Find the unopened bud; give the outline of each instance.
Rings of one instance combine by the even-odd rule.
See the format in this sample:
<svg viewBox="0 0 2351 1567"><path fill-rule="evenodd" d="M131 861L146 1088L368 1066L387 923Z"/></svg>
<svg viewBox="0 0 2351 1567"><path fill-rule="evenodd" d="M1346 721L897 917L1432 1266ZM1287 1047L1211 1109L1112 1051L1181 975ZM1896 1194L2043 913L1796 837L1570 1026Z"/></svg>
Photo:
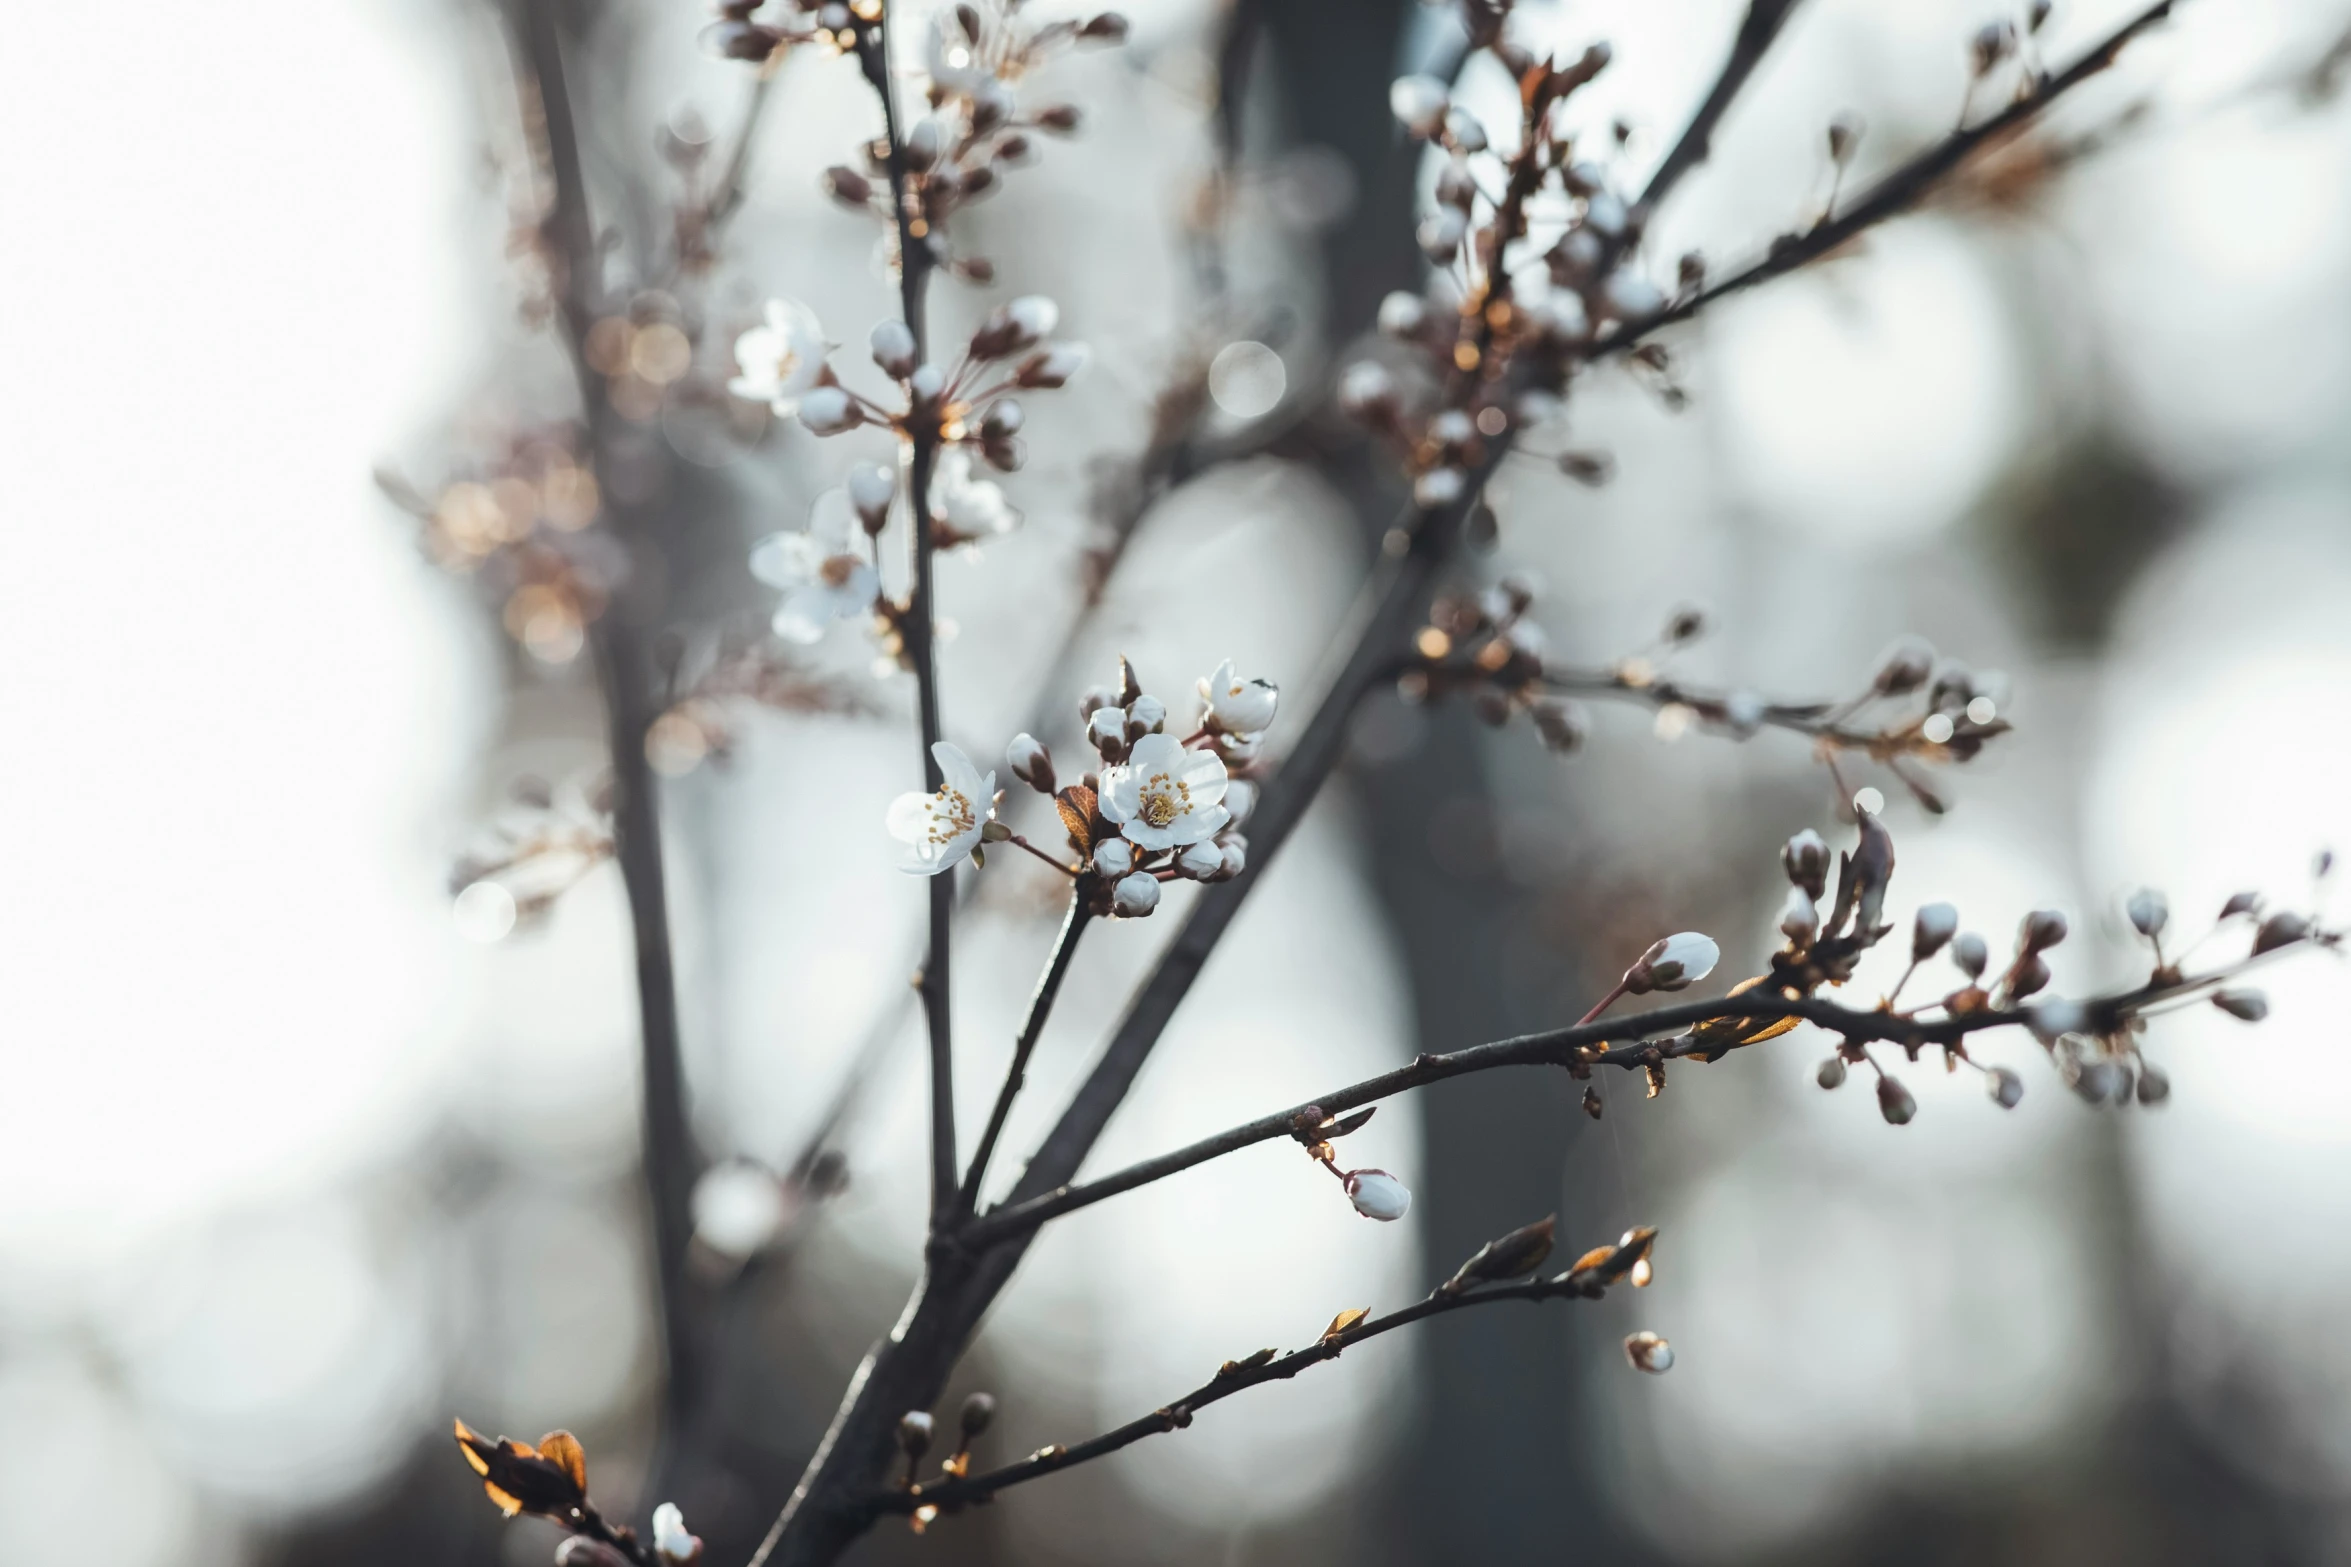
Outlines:
<svg viewBox="0 0 2351 1567"><path fill-rule="evenodd" d="M2257 930L2252 947L2254 955L2263 954L2305 939L2309 933L2309 922L2301 915L2281 910L2263 920Z"/></svg>
<svg viewBox="0 0 2351 1567"><path fill-rule="evenodd" d="M1847 1063L1841 1054L1834 1054L1822 1061L1815 1074L1817 1084L1824 1090L1835 1090L1846 1082L1848 1075Z"/></svg>
<svg viewBox="0 0 2351 1567"><path fill-rule="evenodd" d="M797 410L801 423L813 436L824 437L843 433L864 423L863 412L846 390L836 386L818 386L800 396Z"/></svg>
<svg viewBox="0 0 2351 1567"><path fill-rule="evenodd" d="M1861 137L1863 126L1859 116L1848 113L1838 115L1829 125L1827 133L1828 151L1833 163L1843 166L1851 159Z"/></svg>
<svg viewBox="0 0 2351 1567"><path fill-rule="evenodd" d="M903 155L907 167L915 173L927 172L937 163L951 138L951 131L937 115L923 117L907 132L903 140Z"/></svg>
<svg viewBox="0 0 2351 1567"><path fill-rule="evenodd" d="M1371 1168L1350 1171L1345 1177L1345 1191L1356 1211L1364 1217L1384 1221L1394 1221L1403 1218L1410 1208L1411 1193L1403 1183L1387 1171Z"/></svg>
<svg viewBox="0 0 2351 1567"><path fill-rule="evenodd" d="M870 201L874 192L872 182L863 175L847 167L837 166L826 170L823 183L827 193L835 200L848 207L863 209Z"/></svg>
<svg viewBox="0 0 2351 1567"><path fill-rule="evenodd" d="M1779 922L1779 930L1798 948L1807 947L1817 940L1820 928L1820 917L1814 900L1801 888L1791 886Z"/></svg>
<svg viewBox="0 0 2351 1567"><path fill-rule="evenodd" d="M919 1459L930 1449L934 1436L934 1419L927 1411L913 1410L903 1414L897 1428L897 1439L900 1447L910 1458Z"/></svg>
<svg viewBox="0 0 2351 1567"><path fill-rule="evenodd" d="M1133 918L1148 916L1155 910L1160 900L1161 890L1158 881L1147 872L1138 871L1127 875L1116 882L1113 889L1113 911L1118 917Z"/></svg>
<svg viewBox="0 0 2351 1567"><path fill-rule="evenodd" d="M2163 893L2151 888L2143 888L2131 895L2126 906L2127 915L2135 929L2142 935L2152 939L2159 936L2168 921L2168 903Z"/></svg>
<svg viewBox="0 0 2351 1567"><path fill-rule="evenodd" d="M1658 940L1626 976L1626 987L1632 994L1643 994L1652 990L1677 991L1707 976L1719 960L1720 952L1716 941L1702 933L1686 931Z"/></svg>
<svg viewBox="0 0 2351 1567"><path fill-rule="evenodd" d="M1126 735L1127 725L1125 712L1120 708L1106 706L1094 711L1088 722L1087 739L1106 761L1117 762L1125 756L1128 744Z"/></svg>
<svg viewBox="0 0 2351 1567"><path fill-rule="evenodd" d="M1378 309L1377 323L1379 331L1391 337L1406 339L1416 336L1428 319L1427 307L1422 297L1412 292L1399 290L1385 295Z"/></svg>
<svg viewBox="0 0 2351 1567"><path fill-rule="evenodd" d="M1040 793L1048 795L1055 793L1056 783L1051 757L1048 748L1025 731L1016 735L1006 750L1008 766L1014 775Z"/></svg>
<svg viewBox="0 0 2351 1567"><path fill-rule="evenodd" d="M2062 943L2069 932L2068 920L2057 910L2044 909L2031 912L2019 923L2018 948L2021 953L2030 954L2037 953Z"/></svg>
<svg viewBox="0 0 2351 1567"><path fill-rule="evenodd" d="M981 439L986 442L1002 441L1018 433L1025 424L1025 408L1015 399L1007 397L998 399L990 404L982 418L980 427Z"/></svg>
<svg viewBox="0 0 2351 1567"><path fill-rule="evenodd" d="M990 1393L974 1392L965 1399L961 1407L959 1421L961 1434L966 1442L984 1433L992 1423L997 1410L997 1401Z"/></svg>
<svg viewBox="0 0 2351 1567"><path fill-rule="evenodd" d="M2231 896L2224 904L2219 916L2223 920L2257 911L2262 901L2259 892L2243 891Z"/></svg>
<svg viewBox="0 0 2351 1567"><path fill-rule="evenodd" d="M1824 894L1830 859L1827 844L1815 830L1805 829L1792 836L1784 845L1781 857L1784 871L1791 883L1802 889L1815 901Z"/></svg>
<svg viewBox="0 0 2351 1567"><path fill-rule="evenodd" d="M1702 608L1684 605L1672 611L1663 629L1662 639L1669 644L1678 645L1690 642L1704 635L1708 628L1708 617Z"/></svg>
<svg viewBox="0 0 2351 1567"><path fill-rule="evenodd" d="M1106 685L1094 685L1081 694L1079 701L1079 716L1082 721L1089 721L1097 711L1105 707L1114 706L1123 707L1116 689Z"/></svg>
<svg viewBox="0 0 2351 1567"><path fill-rule="evenodd" d="M1623 1342L1629 1362L1638 1370L1651 1374L1663 1374L1674 1365L1674 1353L1668 1340L1653 1332L1645 1330L1629 1335Z"/></svg>
<svg viewBox="0 0 2351 1567"><path fill-rule="evenodd" d="M1955 907L1947 902L1937 902L1922 906L1914 917L1912 956L1914 962L1924 962L1941 950L1956 934L1959 916Z"/></svg>
<svg viewBox="0 0 2351 1567"><path fill-rule="evenodd" d="M1916 1114L1916 1101L1908 1089L1896 1078L1889 1074L1881 1074L1877 1083L1877 1097L1882 1116L1890 1124L1898 1126L1908 1124Z"/></svg>
<svg viewBox="0 0 2351 1567"><path fill-rule="evenodd" d="M2102 1104L2120 1097L2130 1089L2129 1074L2116 1062L2100 1059L2083 1064L2075 1076L2073 1086L2080 1097L2091 1104Z"/></svg>
<svg viewBox="0 0 2351 1567"><path fill-rule="evenodd" d="M919 350L914 335L905 322L893 319L879 322L870 333L869 342L874 362L888 375L897 380L903 380L910 376L920 362Z"/></svg>
<svg viewBox="0 0 2351 1567"><path fill-rule="evenodd" d="M1988 964L1989 956L1988 946L1983 937L1975 932L1965 932L1954 938L1950 948L1950 953L1953 963L1972 979L1980 978Z"/></svg>
<svg viewBox="0 0 2351 1567"><path fill-rule="evenodd" d="M2011 1000L2035 994L2047 986L2052 976L2048 964L2038 956L2027 954L2014 965L2009 976L2007 988Z"/></svg>
<svg viewBox="0 0 2351 1567"><path fill-rule="evenodd" d="M684 1567L698 1560L702 1551L702 1541L687 1530L680 1509L673 1503L664 1502L655 1509L652 1519L653 1544L656 1552L672 1567Z"/></svg>
<svg viewBox="0 0 2351 1567"><path fill-rule="evenodd" d="M878 533L885 524L897 487L897 474L894 468L875 463L863 463L850 469L845 488L853 509L868 533Z"/></svg>
<svg viewBox="0 0 2351 1567"><path fill-rule="evenodd" d="M1026 388L1055 389L1064 386L1081 372L1090 357L1090 351L1082 341L1047 344L1022 363L1015 375L1016 384Z"/></svg>
<svg viewBox="0 0 2351 1567"><path fill-rule="evenodd" d="M2216 992L2212 997L2213 1003L2224 1012L2247 1022L2260 1022L2267 1016L2269 1008L2265 993L2254 988L2231 988Z"/></svg>
<svg viewBox="0 0 2351 1567"><path fill-rule="evenodd" d="M1155 697L1144 695L1136 699L1126 707L1127 735L1130 741L1140 739L1143 735L1163 731L1167 712L1164 703Z"/></svg>
<svg viewBox="0 0 2351 1567"><path fill-rule="evenodd" d="M1224 856L1224 865L1219 880L1229 880L1238 876L1245 870L1247 862L1247 840L1239 833L1227 833L1219 840Z"/></svg>
<svg viewBox="0 0 2351 1567"><path fill-rule="evenodd" d="M1390 107L1395 117L1413 136L1425 139L1433 135L1443 123L1450 104L1450 92L1445 83L1434 76L1412 75L1394 80L1390 90Z"/></svg>
<svg viewBox="0 0 2351 1567"><path fill-rule="evenodd" d="M2139 1071L2136 1089L2137 1098L2140 1104L2147 1106L2159 1104L2168 1099L2171 1091L2171 1084L2168 1075L2155 1066L2142 1063Z"/></svg>
<svg viewBox="0 0 2351 1567"><path fill-rule="evenodd" d="M1077 35L1082 41L1102 45L1116 44L1124 41L1129 33L1130 25L1126 17L1116 12L1103 12L1089 19L1080 28Z"/></svg>
<svg viewBox="0 0 2351 1567"><path fill-rule="evenodd" d="M1367 423L1380 424L1394 418L1399 406L1398 390L1393 377L1385 367L1374 361L1364 360L1350 365L1341 374L1336 393L1339 409L1350 417Z"/></svg>
<svg viewBox="0 0 2351 1567"><path fill-rule="evenodd" d="M1222 847L1213 841L1203 840L1186 847L1176 858L1175 869L1184 877L1197 881L1206 881L1220 877L1224 866L1224 852Z"/></svg>
<svg viewBox="0 0 2351 1567"><path fill-rule="evenodd" d="M970 353L975 360L992 360L1033 347L1053 331L1058 322L1058 306L1051 298L1040 295L1028 295L1012 300L994 310L970 340Z"/></svg>
<svg viewBox="0 0 2351 1567"><path fill-rule="evenodd" d="M1039 127L1054 135L1067 136L1075 133L1081 123L1081 115L1076 106L1064 103L1047 106L1037 111L1034 118Z"/></svg>
<svg viewBox="0 0 2351 1567"><path fill-rule="evenodd" d="M2088 1021L2087 1013L2079 1003L2062 998L2051 998L2031 1008L2026 1017L2027 1027L2044 1046L2053 1046L2062 1036L2080 1031Z"/></svg>
<svg viewBox="0 0 2351 1567"><path fill-rule="evenodd" d="M1094 848L1091 862L1095 873L1106 881L1117 882L1133 872L1135 857L1132 844L1123 837L1113 837L1105 840Z"/></svg>
<svg viewBox="0 0 2351 1567"><path fill-rule="evenodd" d="M1258 786L1249 779L1229 779L1221 802L1227 812L1230 826L1239 827L1246 823L1258 802Z"/></svg>
<svg viewBox="0 0 2351 1567"><path fill-rule="evenodd" d="M1441 264L1451 261L1467 232L1467 218L1458 208L1445 207L1431 213L1420 222L1415 235L1418 246L1431 261Z"/></svg>
<svg viewBox="0 0 2351 1567"><path fill-rule="evenodd" d="M2013 1109L2020 1103L2024 1093L2024 1084L2019 1074L2006 1067L1993 1067L1987 1075L1987 1089L1990 1097L2003 1108Z"/></svg>
<svg viewBox="0 0 2351 1567"><path fill-rule="evenodd" d="M1980 77L1990 72L2013 52L2017 39L2013 23L2004 20L1985 24L1973 36L1970 43L1971 62L1974 73Z"/></svg>

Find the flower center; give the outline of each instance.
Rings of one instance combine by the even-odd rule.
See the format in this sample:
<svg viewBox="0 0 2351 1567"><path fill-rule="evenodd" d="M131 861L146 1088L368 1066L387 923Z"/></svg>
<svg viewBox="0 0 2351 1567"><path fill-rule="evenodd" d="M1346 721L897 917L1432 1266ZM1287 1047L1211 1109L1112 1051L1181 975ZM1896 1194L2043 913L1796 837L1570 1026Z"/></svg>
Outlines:
<svg viewBox="0 0 2351 1567"><path fill-rule="evenodd" d="M1189 810L1188 786L1161 773L1153 777L1141 790L1140 818L1150 827L1164 829Z"/></svg>
<svg viewBox="0 0 2351 1567"><path fill-rule="evenodd" d="M861 562L858 557L848 554L828 556L820 566L818 572L819 580L828 588L838 589L847 586Z"/></svg>
<svg viewBox="0 0 2351 1567"><path fill-rule="evenodd" d="M932 804L928 841L935 845L943 845L969 831L976 824L976 813L969 797L949 786L942 786Z"/></svg>

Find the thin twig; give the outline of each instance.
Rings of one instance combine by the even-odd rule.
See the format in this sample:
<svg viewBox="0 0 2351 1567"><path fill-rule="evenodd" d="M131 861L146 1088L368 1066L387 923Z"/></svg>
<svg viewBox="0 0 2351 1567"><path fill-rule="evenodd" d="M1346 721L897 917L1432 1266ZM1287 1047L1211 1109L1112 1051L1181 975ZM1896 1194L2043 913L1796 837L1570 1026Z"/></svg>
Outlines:
<svg viewBox="0 0 2351 1567"><path fill-rule="evenodd" d="M1407 1065L1235 1127L1098 1179L993 1208L962 1233L962 1244L977 1250L999 1245L1054 1219L1262 1142L1295 1135L1300 1113L1313 1106L1333 1116L1411 1089L1495 1068L1532 1065L1642 1069L1665 1060L1693 1056L1712 1057L1745 1046L1741 1041L1692 1035L1686 1031L1715 1020L1807 1021L1852 1043L1887 1042L1909 1049L1957 1045L1985 1030L2029 1025L2031 1007L1985 1008L1926 1019L1881 1008L1856 1009L1811 996L1789 998L1761 988L1744 994L1698 1001L1491 1042L1444 1055L1423 1054ZM2210 974L2148 984L2083 1002L2082 1032L2103 1033L2125 1015L2167 1000L2198 993L2239 973L2243 963Z"/></svg>
<svg viewBox="0 0 2351 1567"><path fill-rule="evenodd" d="M1050 1446L1024 1460L979 1475L943 1479L904 1490L876 1494L869 1504L876 1513L904 1513L929 1504L947 1510L992 1497L1001 1490L1111 1454L1148 1437L1187 1427L1197 1411L1247 1389L1291 1378L1363 1342L1436 1316L1497 1302L1589 1298L1587 1284L1570 1273L1550 1279L1502 1285L1467 1293L1433 1296L1380 1317L1367 1319L1304 1348L1253 1367L1240 1365L1154 1412L1072 1447Z"/></svg>
<svg viewBox="0 0 2351 1567"><path fill-rule="evenodd" d="M1662 203L1684 176L1710 157L1713 136L1720 122L1795 10L1798 0L1751 0L1726 60L1701 105L1651 177L1640 198L1641 206L1652 209Z"/></svg>
<svg viewBox="0 0 2351 1567"><path fill-rule="evenodd" d="M1053 1008L1074 953L1090 917L1083 888L1074 892L1046 965L1035 988L1000 1091L963 1182L956 1209L958 1220L974 1210L986 1172L1011 1110L1025 1082L1026 1070L1037 1042Z"/></svg>

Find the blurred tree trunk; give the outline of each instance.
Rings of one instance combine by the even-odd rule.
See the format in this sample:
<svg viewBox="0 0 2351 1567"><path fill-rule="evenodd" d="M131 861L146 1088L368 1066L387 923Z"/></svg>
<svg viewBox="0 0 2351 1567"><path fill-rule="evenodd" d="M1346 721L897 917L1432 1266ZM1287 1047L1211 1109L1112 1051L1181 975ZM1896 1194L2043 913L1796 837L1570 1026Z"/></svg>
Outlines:
<svg viewBox="0 0 2351 1567"><path fill-rule="evenodd" d="M1611 1559L1594 1468L1580 1440L1576 1366L1595 1362L1578 1344L1595 1326L1568 1313L1509 1312L1439 1324L1422 1342L1421 1414L1405 1441L1395 1482L1383 1487L1393 1557L1431 1563L1557 1560L1562 1536L1573 1530L1583 1562ZM1384 911L1405 960L1418 1050L1443 1052L1560 1019L1528 1015L1530 1001L1515 993L1503 966L1519 901L1490 852L1495 796L1479 725L1461 708L1430 712L1416 746L1389 762L1356 766L1351 775ZM1281 135L1291 146L1328 148L1344 159L1357 180L1354 207L1323 234L1324 340L1334 354L1369 329L1384 293L1419 287L1424 267L1413 238L1419 147L1400 136L1388 105L1389 82L1402 71L1423 9L1412 0L1259 0L1263 67L1279 89ZM1565 1075L1488 1074L1438 1086L1422 1098L1426 1145L1412 1174L1428 1279L1442 1278L1483 1242L1559 1206L1568 1144L1586 1126ZM1366 547L1376 549L1403 497L1389 459L1358 444L1323 461L1322 472L1363 519ZM1561 1246L1582 1247L1601 1205L1566 1194Z"/></svg>

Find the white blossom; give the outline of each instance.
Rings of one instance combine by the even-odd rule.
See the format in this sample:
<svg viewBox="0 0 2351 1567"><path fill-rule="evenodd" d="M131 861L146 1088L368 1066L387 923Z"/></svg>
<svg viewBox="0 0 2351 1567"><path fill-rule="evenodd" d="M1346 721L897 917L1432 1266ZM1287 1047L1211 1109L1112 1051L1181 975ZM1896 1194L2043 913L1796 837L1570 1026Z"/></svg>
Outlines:
<svg viewBox="0 0 2351 1567"><path fill-rule="evenodd" d="M813 506L808 530L773 533L755 544L750 556L750 570L757 579L784 592L771 623L776 635L787 641L809 645L819 640L832 621L868 614L880 591L878 573L864 558L852 552L849 499L844 490L822 492Z"/></svg>
<svg viewBox="0 0 2351 1567"><path fill-rule="evenodd" d="M936 793L913 791L899 796L889 808L887 823L890 833L907 847L898 868L911 874L935 875L961 862L981 844L984 825L993 812L995 773L981 775L962 749L941 740L930 748L944 779Z"/></svg>
<svg viewBox="0 0 2351 1567"><path fill-rule="evenodd" d="M1442 80L1430 75L1408 75L1391 82L1390 104L1393 114L1414 136L1425 138L1434 134L1440 126L1450 105L1450 91Z"/></svg>
<svg viewBox="0 0 2351 1567"><path fill-rule="evenodd" d="M818 318L804 305L791 299L773 299L766 304L764 325L750 329L736 338L735 357L741 373L729 382L729 390L738 397L767 402L778 418L794 415L801 397L819 383L830 348Z"/></svg>
<svg viewBox="0 0 2351 1567"><path fill-rule="evenodd" d="M1374 1168L1365 1168L1349 1172L1345 1177L1345 1191L1357 1212L1367 1218L1384 1221L1394 1221L1405 1217L1411 1203L1411 1192L1401 1181L1388 1172Z"/></svg>
<svg viewBox="0 0 2351 1567"><path fill-rule="evenodd" d="M953 446L939 455L931 496L933 514L956 534L968 538L985 538L1007 534L1019 525L1023 515L1009 503L1002 488L990 480L974 477L974 461L967 450Z"/></svg>
<svg viewBox="0 0 2351 1567"><path fill-rule="evenodd" d="M1147 734L1136 742L1126 761L1102 770L1099 800L1103 816L1120 826L1122 834L1139 848L1152 851L1183 847L1215 835L1230 819L1221 802L1227 787L1226 764L1212 751L1187 749L1173 735Z"/></svg>
<svg viewBox="0 0 2351 1567"><path fill-rule="evenodd" d="M1162 894L1158 881L1148 871L1135 871L1115 882L1112 893L1113 911L1118 917L1131 918L1149 916L1156 908Z"/></svg>
<svg viewBox="0 0 2351 1567"><path fill-rule="evenodd" d="M1272 724L1278 699L1278 687L1262 679L1243 679L1237 675L1232 660L1223 661L1214 673L1198 682L1198 691L1205 705L1204 726L1212 731L1240 735L1260 734Z"/></svg>

